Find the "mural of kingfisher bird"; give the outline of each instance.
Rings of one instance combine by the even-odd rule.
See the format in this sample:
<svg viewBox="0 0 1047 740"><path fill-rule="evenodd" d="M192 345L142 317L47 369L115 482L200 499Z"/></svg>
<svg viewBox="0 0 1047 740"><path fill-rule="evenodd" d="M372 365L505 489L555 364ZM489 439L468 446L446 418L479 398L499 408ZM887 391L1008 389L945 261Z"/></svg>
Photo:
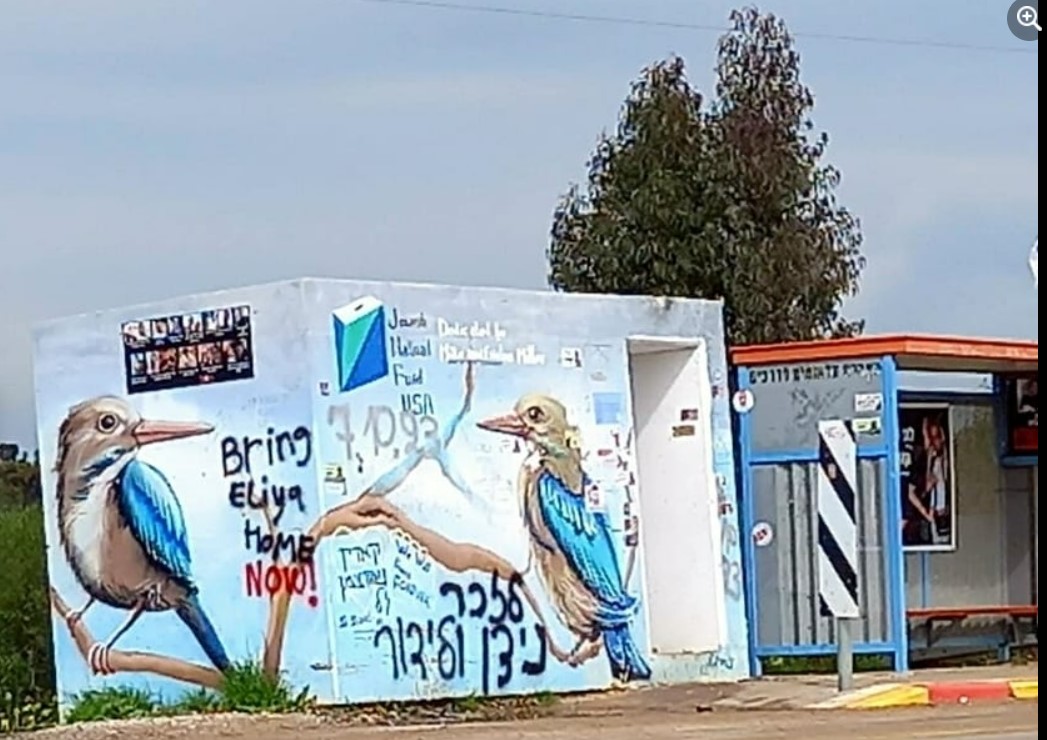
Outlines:
<svg viewBox="0 0 1047 740"><path fill-rule="evenodd" d="M113 673L108 656L112 647L146 612L174 611L190 630L211 662L222 672L231 664L215 629L201 605L193 576L184 513L170 482L160 470L137 458L143 446L211 433L212 426L199 423L144 421L125 400L105 395L74 406L60 426L56 467L57 479L58 529L63 550L76 578L90 597L86 605L66 617L72 627L96 601L130 613L125 621L106 642L94 644L87 659L94 674L108 675Z"/></svg>
<svg viewBox="0 0 1047 740"><path fill-rule="evenodd" d="M598 651L601 639L609 659L613 677L622 681L650 679L651 671L631 632L631 621L640 606L637 599L626 592L607 516L587 509L583 492L591 484L582 467L578 429L568 424L565 407L553 398L537 394L523 397L516 405L513 413L478 423L479 428L525 439L529 454L518 476L523 516L531 541L532 552L542 580L560 619L579 640L570 655L572 664L579 665L581 655Z"/></svg>

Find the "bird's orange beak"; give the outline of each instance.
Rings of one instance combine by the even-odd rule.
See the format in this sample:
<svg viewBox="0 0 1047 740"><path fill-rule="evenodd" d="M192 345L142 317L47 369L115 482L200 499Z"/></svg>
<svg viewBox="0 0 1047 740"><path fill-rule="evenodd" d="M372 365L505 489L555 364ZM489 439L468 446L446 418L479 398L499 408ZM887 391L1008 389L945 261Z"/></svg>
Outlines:
<svg viewBox="0 0 1047 740"><path fill-rule="evenodd" d="M477 423L478 427L485 430L498 433L507 434L519 437L526 437L528 433L528 428L517 414L513 413L488 419Z"/></svg>
<svg viewBox="0 0 1047 740"><path fill-rule="evenodd" d="M136 425L132 434L140 446L208 434L214 431L214 427L207 424L192 422L172 422L143 420Z"/></svg>

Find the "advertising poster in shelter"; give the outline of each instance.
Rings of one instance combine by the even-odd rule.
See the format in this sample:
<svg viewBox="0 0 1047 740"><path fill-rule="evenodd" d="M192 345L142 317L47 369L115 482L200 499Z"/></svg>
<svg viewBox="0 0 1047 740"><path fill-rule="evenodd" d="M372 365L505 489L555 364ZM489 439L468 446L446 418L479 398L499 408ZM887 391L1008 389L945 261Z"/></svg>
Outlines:
<svg viewBox="0 0 1047 740"><path fill-rule="evenodd" d="M1038 384L1036 376L1008 378L1005 384L1007 411L1006 417L1007 427L1007 452L1012 455L1038 455Z"/></svg>
<svg viewBox="0 0 1047 740"><path fill-rule="evenodd" d="M900 463L903 546L908 550L949 551L956 548L956 509L954 467L954 449L950 409L947 404L901 404L899 409L900 433Z"/></svg>

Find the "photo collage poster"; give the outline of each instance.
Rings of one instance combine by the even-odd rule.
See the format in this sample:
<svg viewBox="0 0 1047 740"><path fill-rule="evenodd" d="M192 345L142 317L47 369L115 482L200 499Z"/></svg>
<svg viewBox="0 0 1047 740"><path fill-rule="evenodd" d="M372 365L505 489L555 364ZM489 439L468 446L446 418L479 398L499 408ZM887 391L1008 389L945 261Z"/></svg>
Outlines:
<svg viewBox="0 0 1047 740"><path fill-rule="evenodd" d="M123 342L127 392L131 394L180 388L254 378L251 309L247 304L182 314L162 316L124 323L121 328Z"/></svg>

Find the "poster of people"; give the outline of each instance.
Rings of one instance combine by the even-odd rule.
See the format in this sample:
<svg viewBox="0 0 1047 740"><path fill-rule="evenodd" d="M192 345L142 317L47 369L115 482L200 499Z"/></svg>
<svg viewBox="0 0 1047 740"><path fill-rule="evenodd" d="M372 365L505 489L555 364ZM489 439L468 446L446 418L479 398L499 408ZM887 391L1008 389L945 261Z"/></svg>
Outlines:
<svg viewBox="0 0 1047 740"><path fill-rule="evenodd" d="M181 315L157 317L124 323L122 327L127 390L129 394L253 378L253 359L251 341L251 306L243 305Z"/></svg>
<svg viewBox="0 0 1047 740"><path fill-rule="evenodd" d="M903 545L907 550L948 551L956 548L956 510L953 443L950 410L946 404L901 404L899 410Z"/></svg>
<svg viewBox="0 0 1047 740"><path fill-rule="evenodd" d="M1038 455L1038 385L1036 376L1023 377L1010 378L1006 381L1008 452L1014 455Z"/></svg>

